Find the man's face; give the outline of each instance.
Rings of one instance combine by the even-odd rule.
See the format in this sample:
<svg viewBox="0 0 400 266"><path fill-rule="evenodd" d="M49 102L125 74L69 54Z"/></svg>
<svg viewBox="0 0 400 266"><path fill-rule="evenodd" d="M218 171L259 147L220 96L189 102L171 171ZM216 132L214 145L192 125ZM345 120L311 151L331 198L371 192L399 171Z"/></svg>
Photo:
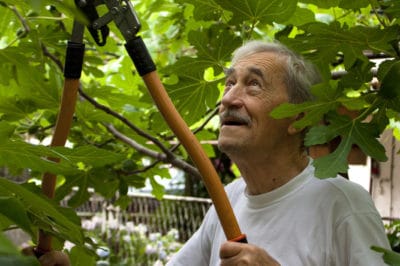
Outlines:
<svg viewBox="0 0 400 266"><path fill-rule="evenodd" d="M289 119L275 120L269 116L270 111L275 107L280 104L288 101L287 91L283 81L283 59L272 53L264 52L249 56L238 61L227 72L225 89L220 108L220 118L221 124L218 142L219 148L230 156L235 155L242 156L245 152L256 156L256 152L270 153L279 148L279 143L284 140L283 138L288 137L288 127L290 123Z"/></svg>

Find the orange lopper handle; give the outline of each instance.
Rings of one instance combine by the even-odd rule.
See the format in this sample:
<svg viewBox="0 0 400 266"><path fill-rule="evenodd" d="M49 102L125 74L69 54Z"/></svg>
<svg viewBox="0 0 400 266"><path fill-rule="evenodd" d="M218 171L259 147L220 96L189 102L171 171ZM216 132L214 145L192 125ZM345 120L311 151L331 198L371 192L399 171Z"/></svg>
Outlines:
<svg viewBox="0 0 400 266"><path fill-rule="evenodd" d="M54 133L52 141L50 146L64 146L66 142L72 122L75 108L79 85L79 79L65 79L64 84L63 93L62 97L60 110L58 115ZM56 179L56 175L48 172L43 175L42 180L42 191L46 196L50 198L54 198L55 194ZM51 250L51 236L40 230L39 235L38 244L36 252L40 255ZM48 159L58 162L58 160L53 158Z"/></svg>
<svg viewBox="0 0 400 266"><path fill-rule="evenodd" d="M143 79L153 99L164 118L171 129L175 134L187 151L197 167L203 179L203 181L212 200L227 239L232 240L241 239L243 235L240 230L224 188L214 167L201 146L198 140L190 130L187 125L178 112L172 102L165 90L156 71L154 71L142 76Z"/></svg>
<svg viewBox="0 0 400 266"><path fill-rule="evenodd" d="M68 137L74 114L78 92L83 61L85 45L82 42L83 38L84 26L75 20L74 23L72 35L67 47L64 74L65 79L64 80L63 92L59 111L51 145L52 146L64 146ZM42 178L42 190L43 194L50 198L54 198L56 182L56 175L52 173L45 173ZM51 236L39 229L39 234L38 245L35 252L38 257L43 254L51 250ZM48 159L56 162L60 161L55 158L50 158Z"/></svg>
<svg viewBox="0 0 400 266"><path fill-rule="evenodd" d="M125 46L135 66L145 83L154 101L168 125L187 151L200 173L209 195L213 202L215 209L220 221L221 225L228 240L245 242L245 235L242 234L223 186L215 169L211 162L205 153L199 142L187 125L176 109L159 78L153 61L143 41L140 37L136 36L128 40Z"/></svg>

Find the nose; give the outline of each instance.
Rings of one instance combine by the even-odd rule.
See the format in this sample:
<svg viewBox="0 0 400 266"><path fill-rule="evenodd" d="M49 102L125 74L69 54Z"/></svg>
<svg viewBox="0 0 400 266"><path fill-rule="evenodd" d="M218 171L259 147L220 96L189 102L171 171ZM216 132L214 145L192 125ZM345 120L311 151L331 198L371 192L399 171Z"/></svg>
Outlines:
<svg viewBox="0 0 400 266"><path fill-rule="evenodd" d="M222 98L221 103L222 107L231 108L239 108L243 106L243 100L244 98L242 86L239 85L241 84L236 83L236 84L226 91Z"/></svg>

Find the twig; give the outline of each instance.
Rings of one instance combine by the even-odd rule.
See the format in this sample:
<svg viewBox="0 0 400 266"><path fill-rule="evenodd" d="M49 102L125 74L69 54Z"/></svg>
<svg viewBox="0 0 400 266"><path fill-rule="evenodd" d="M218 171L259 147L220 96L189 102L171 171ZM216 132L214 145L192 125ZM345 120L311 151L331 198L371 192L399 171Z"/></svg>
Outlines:
<svg viewBox="0 0 400 266"><path fill-rule="evenodd" d="M201 179L201 175L195 167L182 160L178 159L175 155L171 156L167 156L166 154L156 152L153 150L147 148L128 137L120 132L111 125L107 124L105 126L109 132L119 139L127 144L132 147L139 152L157 160L161 161L165 163L168 163L184 171L197 178Z"/></svg>
<svg viewBox="0 0 400 266"><path fill-rule="evenodd" d="M140 169L129 172L129 174L136 174L143 173L149 170L150 169L154 168L158 163L163 162L160 160L156 160L154 161L150 164Z"/></svg>
<svg viewBox="0 0 400 266"><path fill-rule="evenodd" d="M19 39L26 37L30 31L30 28L28 24L24 18L19 12L14 5L8 5L8 6L15 14L21 23L24 30L22 32L18 33L17 37L14 39L9 43L8 42L8 46L10 46L16 42ZM7 6L6 3L5 5Z"/></svg>
<svg viewBox="0 0 400 266"><path fill-rule="evenodd" d="M19 35L19 38L25 37L30 31L30 28L24 17L21 15L14 5L10 6L9 7L15 14L20 21L24 29L24 32Z"/></svg>
<svg viewBox="0 0 400 266"><path fill-rule="evenodd" d="M79 94L96 108L101 110L108 114L109 114L121 121L139 135L151 141L165 153L167 157L174 157L175 155L156 138L145 132L139 128L129 121L129 120L118 113L111 109L106 106L99 103L95 100L83 92L81 88L79 88Z"/></svg>
<svg viewBox="0 0 400 266"><path fill-rule="evenodd" d="M194 135L195 134L202 130L208 123L218 112L219 110L219 106L220 102L218 102L215 108L205 113L207 114L204 115L208 115L208 116L202 124L197 128L193 130ZM176 136L168 136L164 138L167 140L170 140ZM178 144L174 146L174 148L169 150L173 150L177 148L175 146L178 146L179 148L180 143L178 143Z"/></svg>
<svg viewBox="0 0 400 266"><path fill-rule="evenodd" d="M217 103L217 106L212 110L210 114L206 119L198 128L193 131L194 135L195 134L202 130L214 116L218 113L219 109L219 103Z"/></svg>
<svg viewBox="0 0 400 266"><path fill-rule="evenodd" d="M41 47L44 55L48 57L54 62L55 62L55 63L62 72L64 68L63 66L63 63L54 55L49 52L46 46L42 43L41 42Z"/></svg>

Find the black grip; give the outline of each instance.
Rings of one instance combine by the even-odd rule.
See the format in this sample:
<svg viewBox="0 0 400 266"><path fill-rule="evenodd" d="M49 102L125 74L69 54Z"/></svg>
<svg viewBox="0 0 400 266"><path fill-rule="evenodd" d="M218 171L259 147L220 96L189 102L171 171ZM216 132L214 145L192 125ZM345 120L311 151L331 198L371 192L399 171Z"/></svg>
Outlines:
<svg viewBox="0 0 400 266"><path fill-rule="evenodd" d="M64 72L64 77L67 78L75 79L79 79L81 75L83 64L83 60L85 48L85 44L68 41L68 45L67 46L65 63Z"/></svg>
<svg viewBox="0 0 400 266"><path fill-rule="evenodd" d="M156 70L156 67L141 37L137 36L136 37L128 41L125 45L126 49L134 64L140 76L147 74Z"/></svg>

